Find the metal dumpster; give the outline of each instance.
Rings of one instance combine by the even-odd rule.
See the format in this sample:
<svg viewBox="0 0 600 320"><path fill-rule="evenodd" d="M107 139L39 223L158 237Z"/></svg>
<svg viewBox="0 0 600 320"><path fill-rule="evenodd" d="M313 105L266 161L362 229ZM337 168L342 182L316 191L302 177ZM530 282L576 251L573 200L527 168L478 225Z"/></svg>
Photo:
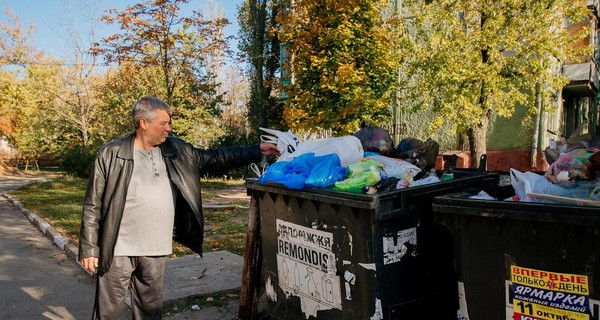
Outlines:
<svg viewBox="0 0 600 320"><path fill-rule="evenodd" d="M426 319L430 320L455 318L458 304L455 271L452 258L452 240L448 230L434 223L431 202L435 196L456 192L465 188L498 183L498 174L466 170L454 170L454 180L371 195L316 189L291 190L275 184L260 185L256 179L247 179L246 184L251 200L251 209L260 218L258 237L261 243L253 259L245 259L245 271L260 270L260 279L252 289L257 297L250 306L240 306L254 309L247 318L265 317L279 319ZM248 295L245 289L247 283L242 285L242 296ZM267 303L259 306L259 300Z"/></svg>
<svg viewBox="0 0 600 320"><path fill-rule="evenodd" d="M588 319L599 319L598 310L600 295L600 266L600 208L558 204L497 201L469 199L469 193L455 193L434 198L433 208L436 221L449 228L454 238L455 258L457 263L460 298L459 319L485 320Z"/></svg>

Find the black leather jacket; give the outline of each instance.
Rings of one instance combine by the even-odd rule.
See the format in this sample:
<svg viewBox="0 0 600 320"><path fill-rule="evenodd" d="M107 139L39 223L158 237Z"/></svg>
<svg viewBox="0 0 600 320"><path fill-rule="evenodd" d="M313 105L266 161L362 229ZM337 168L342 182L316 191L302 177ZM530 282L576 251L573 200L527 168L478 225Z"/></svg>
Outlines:
<svg viewBox="0 0 600 320"><path fill-rule="evenodd" d="M113 252L123 213L127 191L133 168L133 149L135 134L108 143L98 151L92 172L89 178L84 202L79 241L79 259L90 257L99 257L99 265L98 272L101 274L108 271L113 259ZM174 240L202 255L203 231L203 220L200 185L200 177L207 172L229 169L261 161L260 146L233 147L205 150L196 148L180 139L169 136L160 146L171 182L176 189Z"/></svg>

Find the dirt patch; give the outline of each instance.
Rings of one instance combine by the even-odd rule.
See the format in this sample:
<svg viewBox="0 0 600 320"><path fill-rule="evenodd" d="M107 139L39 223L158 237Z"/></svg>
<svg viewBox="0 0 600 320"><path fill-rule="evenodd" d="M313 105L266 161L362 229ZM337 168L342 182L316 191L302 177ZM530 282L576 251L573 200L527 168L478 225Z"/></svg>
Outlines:
<svg viewBox="0 0 600 320"><path fill-rule="evenodd" d="M243 186L232 186L225 189L202 189L203 199L203 205L229 205L242 206L247 207L249 204L250 198L247 194L247 189Z"/></svg>

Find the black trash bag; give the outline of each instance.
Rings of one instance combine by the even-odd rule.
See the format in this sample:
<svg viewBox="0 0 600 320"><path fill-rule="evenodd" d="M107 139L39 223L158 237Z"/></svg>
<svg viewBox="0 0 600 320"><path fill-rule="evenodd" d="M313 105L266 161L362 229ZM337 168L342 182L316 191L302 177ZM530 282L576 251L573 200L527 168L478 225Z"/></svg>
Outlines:
<svg viewBox="0 0 600 320"><path fill-rule="evenodd" d="M383 128L375 126L370 123L362 125L361 129L354 133L353 136L357 137L360 141L365 151L377 152L378 153L385 156L391 156L393 153L393 141L389 133L389 131Z"/></svg>
<svg viewBox="0 0 600 320"><path fill-rule="evenodd" d="M437 156L439 155L439 144L430 138L424 142L415 138L403 138L393 152L395 157L406 161L415 165L424 171L428 171L435 166Z"/></svg>

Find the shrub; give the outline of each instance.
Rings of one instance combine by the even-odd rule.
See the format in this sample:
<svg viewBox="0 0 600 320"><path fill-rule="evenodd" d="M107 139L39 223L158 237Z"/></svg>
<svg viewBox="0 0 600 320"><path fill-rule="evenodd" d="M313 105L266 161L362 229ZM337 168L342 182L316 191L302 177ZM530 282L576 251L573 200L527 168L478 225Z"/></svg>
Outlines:
<svg viewBox="0 0 600 320"><path fill-rule="evenodd" d="M87 179L90 175L93 164L95 157L95 151L87 147L79 146L68 148L60 155L59 164L62 169L68 174L78 177Z"/></svg>

